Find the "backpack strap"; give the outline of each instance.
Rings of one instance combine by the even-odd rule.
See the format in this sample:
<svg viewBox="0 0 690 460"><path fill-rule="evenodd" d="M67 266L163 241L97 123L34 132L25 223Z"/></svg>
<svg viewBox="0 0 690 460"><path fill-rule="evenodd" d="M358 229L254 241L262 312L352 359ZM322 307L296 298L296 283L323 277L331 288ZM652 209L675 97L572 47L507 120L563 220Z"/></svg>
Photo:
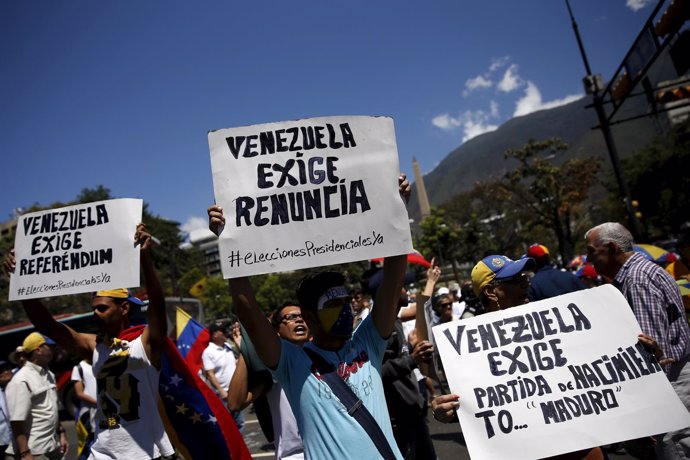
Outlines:
<svg viewBox="0 0 690 460"><path fill-rule="evenodd" d="M352 417L362 426L377 448L384 460L395 460L396 458L389 443L377 422L364 405L361 399L356 396L349 386L335 371L335 367L314 350L304 347L303 349L309 357L321 376L321 380L327 384L347 410L348 415Z"/></svg>

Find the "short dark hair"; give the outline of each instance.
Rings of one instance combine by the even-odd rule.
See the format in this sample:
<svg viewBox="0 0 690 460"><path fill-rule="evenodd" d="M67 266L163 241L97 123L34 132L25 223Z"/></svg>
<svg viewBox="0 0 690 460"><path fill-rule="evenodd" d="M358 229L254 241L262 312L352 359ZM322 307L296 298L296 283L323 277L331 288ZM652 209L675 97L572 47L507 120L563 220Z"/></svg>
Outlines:
<svg viewBox="0 0 690 460"><path fill-rule="evenodd" d="M282 311L287 307L300 307L296 302L285 302L275 310L271 316L271 322L272 326L276 329L280 326L282 319Z"/></svg>
<svg viewBox="0 0 690 460"><path fill-rule="evenodd" d="M301 308L309 310L317 310L319 299L323 294L327 290L333 287L344 286L346 280L345 276L340 273L327 271L328 272L320 272L308 275L302 279L297 289L297 297Z"/></svg>
<svg viewBox="0 0 690 460"><path fill-rule="evenodd" d="M440 301L443 299L451 299L451 298L450 294L441 294L432 298L432 306L434 310L438 311L440 306Z"/></svg>

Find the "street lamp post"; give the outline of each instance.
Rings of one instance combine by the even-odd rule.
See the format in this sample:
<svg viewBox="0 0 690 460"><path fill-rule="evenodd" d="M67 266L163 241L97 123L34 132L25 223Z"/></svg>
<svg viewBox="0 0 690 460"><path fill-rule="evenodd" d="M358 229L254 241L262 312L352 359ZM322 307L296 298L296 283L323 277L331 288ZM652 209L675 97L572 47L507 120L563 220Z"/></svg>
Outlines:
<svg viewBox="0 0 690 460"><path fill-rule="evenodd" d="M587 74L585 78L585 86L587 93L592 95L593 99L593 104L597 114L600 126L612 164L613 169L620 192L623 197L631 228L630 229L633 236L636 241L641 241L642 236L641 225L635 214L631 196L627 185L622 175L618 152L604 108L604 104L600 92L602 90L600 77L593 75L586 55L577 24L574 18L570 5L569 0L565 0L578 45L585 67Z"/></svg>

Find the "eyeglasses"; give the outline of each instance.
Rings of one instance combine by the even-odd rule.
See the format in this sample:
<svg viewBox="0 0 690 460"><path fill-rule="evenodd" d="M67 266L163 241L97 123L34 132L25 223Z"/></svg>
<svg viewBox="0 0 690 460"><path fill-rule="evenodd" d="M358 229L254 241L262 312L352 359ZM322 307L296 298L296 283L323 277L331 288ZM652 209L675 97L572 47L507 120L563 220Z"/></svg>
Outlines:
<svg viewBox="0 0 690 460"><path fill-rule="evenodd" d="M296 321L298 319L303 319L303 317L301 313L291 313L283 316L282 317L280 321L282 322L286 322L287 323Z"/></svg>
<svg viewBox="0 0 690 460"><path fill-rule="evenodd" d="M438 305L438 308L442 310L445 309L452 308L452 303L442 303Z"/></svg>
<svg viewBox="0 0 690 460"><path fill-rule="evenodd" d="M498 279L494 280L493 284L497 285L501 284L505 284L520 285L529 284L530 280L529 274L525 273L520 273L510 278L504 279Z"/></svg>

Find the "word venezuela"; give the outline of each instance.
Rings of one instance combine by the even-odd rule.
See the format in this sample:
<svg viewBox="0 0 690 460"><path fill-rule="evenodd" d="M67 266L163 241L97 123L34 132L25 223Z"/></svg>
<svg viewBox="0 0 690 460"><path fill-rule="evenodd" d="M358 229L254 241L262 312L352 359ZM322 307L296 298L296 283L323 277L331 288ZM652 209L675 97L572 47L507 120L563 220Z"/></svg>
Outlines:
<svg viewBox="0 0 690 460"><path fill-rule="evenodd" d="M334 152L343 149L349 149L357 146L354 134L348 123L342 123L336 126L327 123L323 125L292 127L245 136L229 136L225 140L234 159L264 157L267 161L259 161L256 170L256 185L259 190L277 190L277 192L258 196L238 196L235 201L235 226L253 226L279 225L291 222L337 217L349 214L363 213L371 209L363 180L347 180L338 175L338 157ZM278 161L270 155L283 154ZM289 187L290 191L282 191L283 187Z"/></svg>
<svg viewBox="0 0 690 460"><path fill-rule="evenodd" d="M459 355L463 353L474 353L502 347L501 351L492 351L487 354L489 368L492 375L497 376L548 370L566 365L567 361L560 346L560 338L548 338L560 334L591 329L591 322L575 304L570 303L563 313L558 307L505 318L490 323L480 324L475 328L467 329L465 325L458 325L455 336L447 329L444 334ZM514 348L508 346L518 344Z"/></svg>
<svg viewBox="0 0 690 460"><path fill-rule="evenodd" d="M112 263L112 248L83 251L82 230L91 227L108 223L109 219L105 204L100 204L91 207L56 211L36 216L28 216L23 219L23 229L24 235L33 237L31 241L30 257L19 260L20 275L31 275L47 273L58 273L84 267Z"/></svg>

